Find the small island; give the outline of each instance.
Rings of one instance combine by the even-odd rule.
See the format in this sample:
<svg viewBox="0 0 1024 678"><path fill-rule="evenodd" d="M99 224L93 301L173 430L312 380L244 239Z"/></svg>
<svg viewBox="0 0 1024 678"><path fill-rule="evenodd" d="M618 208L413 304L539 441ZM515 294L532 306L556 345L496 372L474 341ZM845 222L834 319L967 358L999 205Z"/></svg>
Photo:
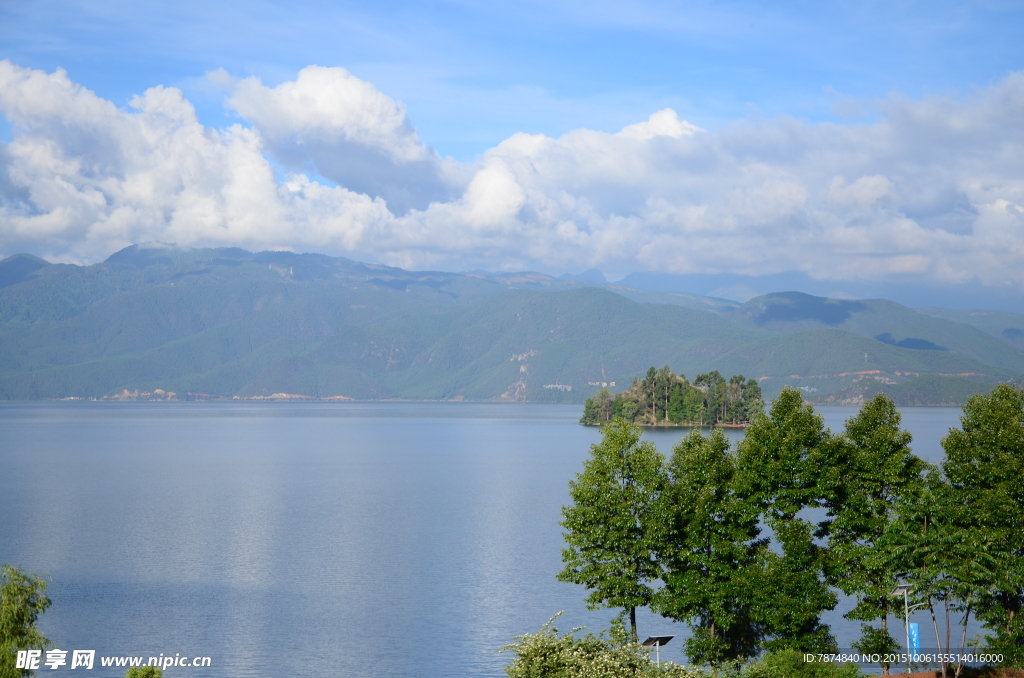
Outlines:
<svg viewBox="0 0 1024 678"><path fill-rule="evenodd" d="M746 426L754 414L763 410L762 392L756 380L735 374L728 381L717 371L698 375L692 383L682 374L677 375L667 365L657 371L652 365L643 379L636 377L630 387L618 394L612 394L605 388L586 400L581 425L603 425L618 417L640 426L668 426L701 427L705 426L738 427Z"/></svg>

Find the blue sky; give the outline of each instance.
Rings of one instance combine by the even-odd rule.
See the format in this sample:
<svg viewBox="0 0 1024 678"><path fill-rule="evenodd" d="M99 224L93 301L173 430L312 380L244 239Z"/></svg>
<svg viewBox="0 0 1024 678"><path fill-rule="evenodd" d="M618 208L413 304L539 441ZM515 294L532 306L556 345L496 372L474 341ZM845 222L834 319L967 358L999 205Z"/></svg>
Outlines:
<svg viewBox="0 0 1024 678"><path fill-rule="evenodd" d="M92 263L131 243L150 241L318 251L413 268L578 271L597 267L612 279L637 271L763 279L793 273L832 291L885 288L988 290L1014 300L1024 296L1024 2L707 3L495 2L276 3L272 2L0 2L0 256L26 251L56 261Z"/></svg>
<svg viewBox="0 0 1024 678"><path fill-rule="evenodd" d="M423 140L444 154L467 160L518 131L556 135L581 127L612 132L668 106L698 126L711 129L736 118L785 114L814 120L855 119L872 112L857 100L880 99L896 91L913 98L986 86L1024 67L1024 2L629 2L302 2L59 2L44 0L0 4L1 54L19 65L48 70L65 67L71 78L119 105L151 86L179 86L199 109L202 122L218 127L232 121L223 111L221 93L204 85L202 75L219 67L238 77L254 75L270 86L290 79L305 65L342 66L405 104Z"/></svg>

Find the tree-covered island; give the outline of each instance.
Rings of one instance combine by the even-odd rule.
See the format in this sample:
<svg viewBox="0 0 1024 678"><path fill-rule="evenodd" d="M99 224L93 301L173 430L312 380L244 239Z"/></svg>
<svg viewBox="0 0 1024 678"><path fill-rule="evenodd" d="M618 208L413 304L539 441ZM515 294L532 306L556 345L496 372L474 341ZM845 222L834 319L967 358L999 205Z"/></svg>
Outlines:
<svg viewBox="0 0 1024 678"><path fill-rule="evenodd" d="M735 426L746 425L756 413L763 411L762 392L756 380L735 374L728 381L717 371L698 375L692 383L683 374L675 374L667 365L658 370L651 366L643 379L636 377L630 387L616 395L604 388L586 401L583 416L579 422L585 425L604 425L618 417L641 426Z"/></svg>

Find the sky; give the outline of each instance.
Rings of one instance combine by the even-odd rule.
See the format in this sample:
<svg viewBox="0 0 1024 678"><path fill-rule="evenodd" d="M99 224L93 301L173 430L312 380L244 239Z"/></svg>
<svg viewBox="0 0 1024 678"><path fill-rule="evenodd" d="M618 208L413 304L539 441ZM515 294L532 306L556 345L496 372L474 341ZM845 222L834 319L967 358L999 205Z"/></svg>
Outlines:
<svg viewBox="0 0 1024 678"><path fill-rule="evenodd" d="M450 270L537 270L555 274L599 268L612 280L635 271L762 278L792 273L830 288L901 285L937 290L968 289L1024 300L1024 11L1021 2L378 2L73 2L0 0L0 257L25 251L57 262L92 263L131 243L152 242L321 252L410 268Z"/></svg>

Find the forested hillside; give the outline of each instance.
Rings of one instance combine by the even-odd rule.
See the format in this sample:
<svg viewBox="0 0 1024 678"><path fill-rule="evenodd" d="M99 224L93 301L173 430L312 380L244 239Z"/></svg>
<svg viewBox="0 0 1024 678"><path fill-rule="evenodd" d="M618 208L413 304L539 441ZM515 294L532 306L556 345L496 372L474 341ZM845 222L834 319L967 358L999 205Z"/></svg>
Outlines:
<svg viewBox="0 0 1024 678"><path fill-rule="evenodd" d="M760 296L727 314L740 321L783 335L815 329L833 328L853 333L888 345L922 351L948 352L1018 372L1024 372L1024 352L1006 342L1007 337L998 338L965 323L922 313L893 302L881 299L857 300L828 299L795 292L787 292ZM1005 317L1014 314L996 314Z"/></svg>
<svg viewBox="0 0 1024 678"><path fill-rule="evenodd" d="M922 375L966 379L986 386L1024 373L1024 352L1004 341L955 321L921 315L888 302L842 302L811 297L787 315L770 304L744 306L697 295L638 291L589 280L561 280L535 272L510 274L417 272L314 254L134 245L93 266L56 265L22 254L0 263L0 399L83 398L338 397L582 402L602 388L622 389L651 365L666 365L679 374L742 374L758 383L768 398L790 383L813 397L823 397L867 379L894 386Z"/></svg>
<svg viewBox="0 0 1024 678"><path fill-rule="evenodd" d="M940 318L968 325L987 333L1020 349L1024 349L1024 314L1001 312L985 310L958 310L938 308L922 308L919 312L936 318Z"/></svg>

